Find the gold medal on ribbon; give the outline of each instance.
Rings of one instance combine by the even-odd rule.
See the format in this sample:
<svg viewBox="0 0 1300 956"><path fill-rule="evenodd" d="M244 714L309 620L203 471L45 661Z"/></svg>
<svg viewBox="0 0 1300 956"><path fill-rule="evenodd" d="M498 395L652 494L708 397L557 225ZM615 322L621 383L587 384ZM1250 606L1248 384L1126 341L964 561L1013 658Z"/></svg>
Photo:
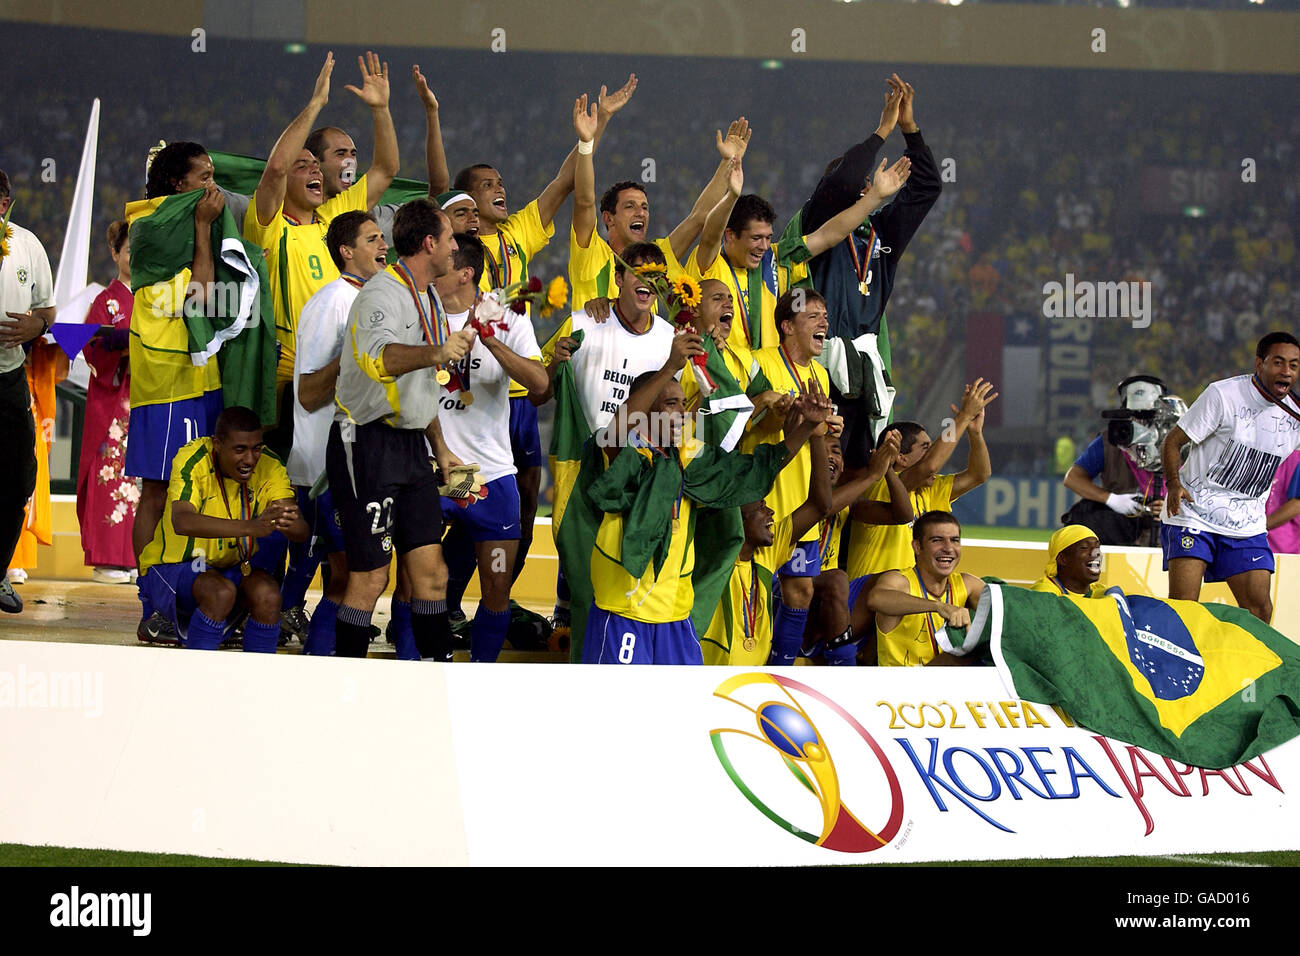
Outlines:
<svg viewBox="0 0 1300 956"><path fill-rule="evenodd" d="M865 281L859 282L859 290L861 294L865 296L869 294L869 282Z"/></svg>
<svg viewBox="0 0 1300 956"><path fill-rule="evenodd" d="M436 372L435 379L439 385L444 386L450 382L451 376L449 372L445 369L440 369Z"/></svg>
<svg viewBox="0 0 1300 956"><path fill-rule="evenodd" d="M242 576L247 576L251 574L252 568L251 563L246 560L240 563L240 571Z"/></svg>
<svg viewBox="0 0 1300 956"><path fill-rule="evenodd" d="M750 652L754 651L757 645L756 639L752 637L746 637L743 642L743 647L746 652Z"/></svg>
<svg viewBox="0 0 1300 956"><path fill-rule="evenodd" d="M474 402L474 396L472 392L467 390L461 392L460 400L463 405L467 407L472 405Z"/></svg>

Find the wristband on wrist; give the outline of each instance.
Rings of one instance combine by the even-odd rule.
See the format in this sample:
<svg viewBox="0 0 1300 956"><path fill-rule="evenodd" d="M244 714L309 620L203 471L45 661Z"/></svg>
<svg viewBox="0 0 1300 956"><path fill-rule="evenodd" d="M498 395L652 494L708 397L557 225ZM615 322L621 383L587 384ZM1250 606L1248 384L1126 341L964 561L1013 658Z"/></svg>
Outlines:
<svg viewBox="0 0 1300 956"><path fill-rule="evenodd" d="M594 141L585 141L579 140L577 144L577 150L579 154L584 155L592 154L594 150Z"/></svg>

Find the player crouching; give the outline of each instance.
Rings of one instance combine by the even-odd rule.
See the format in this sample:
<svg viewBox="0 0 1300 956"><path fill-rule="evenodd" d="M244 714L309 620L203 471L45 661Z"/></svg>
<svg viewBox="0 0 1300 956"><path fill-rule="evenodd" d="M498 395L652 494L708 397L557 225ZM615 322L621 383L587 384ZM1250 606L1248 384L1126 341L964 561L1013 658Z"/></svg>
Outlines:
<svg viewBox="0 0 1300 956"><path fill-rule="evenodd" d="M272 455L263 454L262 425L252 410L237 406L226 409L218 416L212 437L196 439L181 447L173 460L163 517L140 558L141 587L152 600L155 609L172 622L186 647L216 651L236 606L249 611L242 644L245 651L275 653L280 630L281 588L270 574L251 566L260 539L277 530L292 541L305 541L309 530L297 507L285 467Z"/></svg>

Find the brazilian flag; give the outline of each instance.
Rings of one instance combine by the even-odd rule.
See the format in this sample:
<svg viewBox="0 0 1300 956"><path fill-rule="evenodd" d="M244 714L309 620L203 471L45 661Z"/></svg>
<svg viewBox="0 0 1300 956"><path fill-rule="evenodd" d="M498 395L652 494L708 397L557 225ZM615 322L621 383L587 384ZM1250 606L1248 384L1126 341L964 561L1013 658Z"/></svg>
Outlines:
<svg viewBox="0 0 1300 956"><path fill-rule="evenodd" d="M1241 608L1126 594L1113 587L1101 599L1077 600L989 582L968 631L947 630L939 640L941 648L963 655L989 643L1005 684L1021 699L1063 707L1082 727L1194 766L1217 770L1236 765L1300 735L1300 647Z"/></svg>
<svg viewBox="0 0 1300 956"><path fill-rule="evenodd" d="M611 498L591 496L606 470L604 455L597 446L582 408L570 362L557 365L554 381L555 411L549 457L554 487L552 526L557 552L571 593L570 661L580 663L586 617L594 595L590 574L591 554L605 509L616 504ZM698 634L703 635L724 592L744 535L738 506L708 507L707 500L720 497L729 484L724 470L720 484L713 486L704 481L704 465L691 467L692 482L701 503L695 510L695 570L692 578L695 600L691 617ZM753 408L710 340L705 336L706 366L714 385L707 396L701 390L701 425L689 447L702 452L732 451ZM632 557L639 549L625 547L625 562L638 577L647 565ZM667 550L661 534L668 524L653 521L655 548ZM646 536L649 525L628 523L628 537ZM746 501L760 497L772 487L769 476L764 487ZM580 349L585 333L580 330L571 333Z"/></svg>
<svg viewBox="0 0 1300 956"><path fill-rule="evenodd" d="M257 187L266 163L264 159L217 151L209 151L214 167L214 178L218 185L232 192L251 196ZM396 178L380 198L380 204L402 204L413 199L428 197L428 184L414 180Z"/></svg>
<svg viewBox="0 0 1300 956"><path fill-rule="evenodd" d="M228 407L239 405L252 409L264 423L276 421L275 386L277 360L272 301L262 250L242 237L228 209L211 226L215 286L202 309L184 309L190 359L196 365L205 365L215 354L220 364L224 405ZM132 291L170 280L192 264L194 253L194 211L204 191L197 190L128 204Z"/></svg>

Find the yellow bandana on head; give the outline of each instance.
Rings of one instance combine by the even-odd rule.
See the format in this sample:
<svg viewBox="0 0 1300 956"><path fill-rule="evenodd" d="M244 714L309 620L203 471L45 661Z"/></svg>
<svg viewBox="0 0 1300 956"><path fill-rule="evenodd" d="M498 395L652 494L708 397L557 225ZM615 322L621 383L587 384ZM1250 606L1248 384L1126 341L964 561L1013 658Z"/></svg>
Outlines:
<svg viewBox="0 0 1300 956"><path fill-rule="evenodd" d="M1071 546L1090 537L1097 537L1096 533L1086 526L1078 523L1061 528L1052 535L1049 544L1048 558L1045 573L1048 577L1054 577L1058 574L1057 559L1062 552Z"/></svg>

